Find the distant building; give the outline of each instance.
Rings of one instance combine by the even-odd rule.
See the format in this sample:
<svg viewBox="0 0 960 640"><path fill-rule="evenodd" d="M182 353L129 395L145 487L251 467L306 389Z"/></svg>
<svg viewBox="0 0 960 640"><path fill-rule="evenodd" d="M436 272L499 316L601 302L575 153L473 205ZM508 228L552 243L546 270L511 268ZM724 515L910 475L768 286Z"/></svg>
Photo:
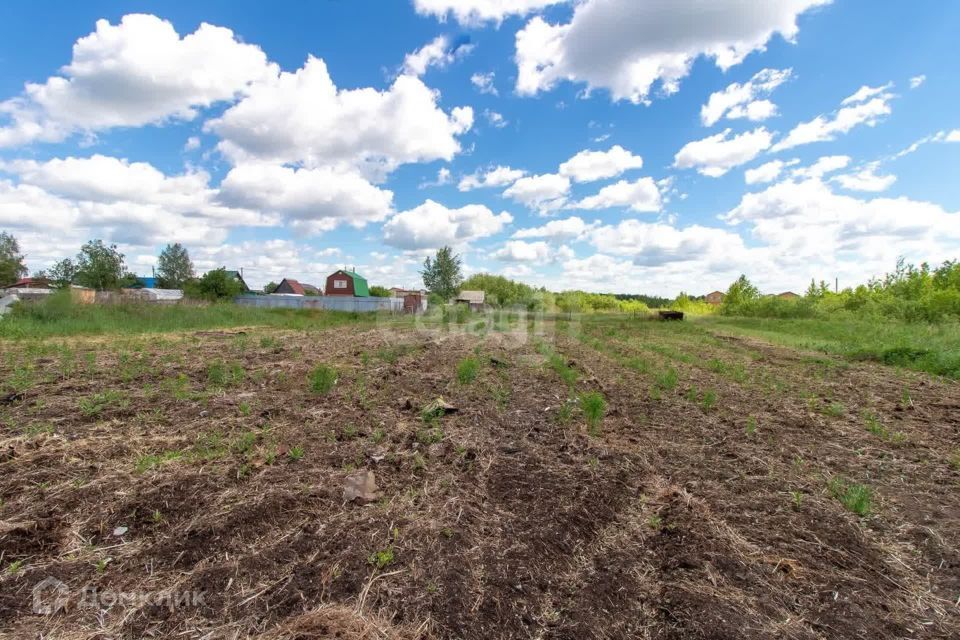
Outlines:
<svg viewBox="0 0 960 640"><path fill-rule="evenodd" d="M467 290L459 292L454 301L458 304L467 304L471 310L478 311L483 309L485 300L485 291L474 291Z"/></svg>
<svg viewBox="0 0 960 640"><path fill-rule="evenodd" d="M309 296L322 296L323 292L317 287L313 285L305 283L301 283L301 287L302 287L304 291L304 295Z"/></svg>
<svg viewBox="0 0 960 640"><path fill-rule="evenodd" d="M23 278L6 287L5 289L50 289L54 288L51 281L47 278L39 277L29 277L27 278Z"/></svg>
<svg viewBox="0 0 960 640"><path fill-rule="evenodd" d="M131 289L157 288L157 279L153 276L136 276L136 282L127 287Z"/></svg>
<svg viewBox="0 0 960 640"><path fill-rule="evenodd" d="M391 297L398 298L404 298L409 295L418 295L425 298L428 292L424 289L406 289L398 287L393 287L388 290L391 292Z"/></svg>
<svg viewBox="0 0 960 640"><path fill-rule="evenodd" d="M354 271L343 269L335 272L328 277L326 282L325 291L325 296L342 296L369 297L369 289L367 280Z"/></svg>
<svg viewBox="0 0 960 640"><path fill-rule="evenodd" d="M705 295L705 301L709 304L716 305L720 305L723 301L725 294L719 291L714 291Z"/></svg>
<svg viewBox="0 0 960 640"><path fill-rule="evenodd" d="M178 289L165 289L150 287L151 288L144 287L142 288L133 288L126 290L127 297L145 302L160 304L171 304L176 303L183 299L183 291Z"/></svg>
<svg viewBox="0 0 960 640"><path fill-rule="evenodd" d="M777 298L788 299L797 299L801 297L801 296L791 291L788 291L777 294Z"/></svg>
<svg viewBox="0 0 960 640"><path fill-rule="evenodd" d="M251 291L247 284L244 280L241 273L235 270L226 270L226 275L237 280L241 284L242 288L242 293L248 293Z"/></svg>
<svg viewBox="0 0 960 640"><path fill-rule="evenodd" d="M279 284L271 293L274 294L305 295L305 289L297 280L284 278Z"/></svg>

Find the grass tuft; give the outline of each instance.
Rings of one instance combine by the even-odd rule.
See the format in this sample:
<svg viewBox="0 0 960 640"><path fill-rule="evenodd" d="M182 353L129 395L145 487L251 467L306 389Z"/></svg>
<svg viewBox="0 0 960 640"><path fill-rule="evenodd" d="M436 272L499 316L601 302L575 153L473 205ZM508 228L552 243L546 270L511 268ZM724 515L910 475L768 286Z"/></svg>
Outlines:
<svg viewBox="0 0 960 640"><path fill-rule="evenodd" d="M580 395L580 407L584 414L587 420L590 435L599 435L599 431L602 420L606 410L606 402L603 396L597 392L588 392Z"/></svg>
<svg viewBox="0 0 960 640"><path fill-rule="evenodd" d="M870 514L872 509L872 490L866 485L850 483L841 477L834 477L829 481L828 488L831 494L841 502L846 509L861 516L865 516Z"/></svg>
<svg viewBox="0 0 960 640"><path fill-rule="evenodd" d="M310 373L308 377L310 390L318 394L327 394L332 390L338 379L338 375L335 369L323 364L318 364Z"/></svg>
<svg viewBox="0 0 960 640"><path fill-rule="evenodd" d="M474 381L477 377L480 367L480 362L475 358L469 357L461 360L457 366L457 378L460 384L468 384Z"/></svg>

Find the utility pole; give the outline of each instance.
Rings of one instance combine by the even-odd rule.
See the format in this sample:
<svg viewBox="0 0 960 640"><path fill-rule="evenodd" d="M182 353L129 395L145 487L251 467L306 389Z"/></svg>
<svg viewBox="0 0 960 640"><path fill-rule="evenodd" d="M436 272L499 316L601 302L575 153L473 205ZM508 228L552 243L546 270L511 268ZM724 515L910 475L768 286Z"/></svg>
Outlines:
<svg viewBox="0 0 960 640"><path fill-rule="evenodd" d="M835 277L835 293L837 293L839 292L838 285L838 277Z"/></svg>

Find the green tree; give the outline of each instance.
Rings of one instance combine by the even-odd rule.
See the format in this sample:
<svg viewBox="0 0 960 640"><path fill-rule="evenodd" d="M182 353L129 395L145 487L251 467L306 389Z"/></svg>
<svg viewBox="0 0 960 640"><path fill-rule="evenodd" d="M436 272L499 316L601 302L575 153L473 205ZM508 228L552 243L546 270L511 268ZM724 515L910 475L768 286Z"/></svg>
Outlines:
<svg viewBox="0 0 960 640"><path fill-rule="evenodd" d="M426 257L421 273L425 287L431 292L441 296L445 301L453 297L459 292L462 281L461 262L460 256L455 254L449 246L445 246L437 251L435 258Z"/></svg>
<svg viewBox="0 0 960 640"><path fill-rule="evenodd" d="M264 294L271 294L275 292L279 285L278 283L271 281L263 287Z"/></svg>
<svg viewBox="0 0 960 640"><path fill-rule="evenodd" d="M243 293L243 287L237 279L229 275L224 267L207 272L204 276L187 281L184 286L184 293L187 297L212 301L229 300Z"/></svg>
<svg viewBox="0 0 960 640"><path fill-rule="evenodd" d="M741 275L738 279L731 284L727 291L723 302L723 306L732 308L755 300L760 297L759 289L749 281L745 275Z"/></svg>
<svg viewBox="0 0 960 640"><path fill-rule="evenodd" d="M118 251L116 245L106 245L100 239L90 241L83 245L77 257L75 281L80 285L100 290L114 290L130 284L135 281L135 277L125 271L124 255Z"/></svg>
<svg viewBox="0 0 960 640"><path fill-rule="evenodd" d="M369 286L369 295L373 297L391 297L392 295L389 289L381 286Z"/></svg>
<svg viewBox="0 0 960 640"><path fill-rule="evenodd" d="M57 288L64 288L70 286L75 280L77 273L77 267L71 259L65 258L56 263L46 271L46 275Z"/></svg>
<svg viewBox="0 0 960 640"><path fill-rule="evenodd" d="M461 284L461 290L477 290L484 291L486 304L502 307L509 307L522 306L530 309L536 304L538 297L535 290L529 285L500 276L487 273L473 275Z"/></svg>
<svg viewBox="0 0 960 640"><path fill-rule="evenodd" d="M182 289L185 283L194 277L194 267L187 251L180 243L167 245L158 257L157 274L157 283L159 288L172 289Z"/></svg>
<svg viewBox="0 0 960 640"><path fill-rule="evenodd" d="M27 275L28 271L24 261L24 257L20 252L19 244L14 236L6 232L0 232L0 287L7 286Z"/></svg>

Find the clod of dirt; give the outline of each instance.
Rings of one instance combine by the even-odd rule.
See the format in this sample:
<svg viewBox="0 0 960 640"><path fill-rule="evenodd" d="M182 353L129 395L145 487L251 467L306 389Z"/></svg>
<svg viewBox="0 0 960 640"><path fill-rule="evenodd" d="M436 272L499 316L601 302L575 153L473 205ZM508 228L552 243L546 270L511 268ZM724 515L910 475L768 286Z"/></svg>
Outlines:
<svg viewBox="0 0 960 640"><path fill-rule="evenodd" d="M374 472L367 470L352 473L345 478L344 485L344 498L347 502L356 500L362 503L372 502L378 499L380 495L376 484Z"/></svg>

